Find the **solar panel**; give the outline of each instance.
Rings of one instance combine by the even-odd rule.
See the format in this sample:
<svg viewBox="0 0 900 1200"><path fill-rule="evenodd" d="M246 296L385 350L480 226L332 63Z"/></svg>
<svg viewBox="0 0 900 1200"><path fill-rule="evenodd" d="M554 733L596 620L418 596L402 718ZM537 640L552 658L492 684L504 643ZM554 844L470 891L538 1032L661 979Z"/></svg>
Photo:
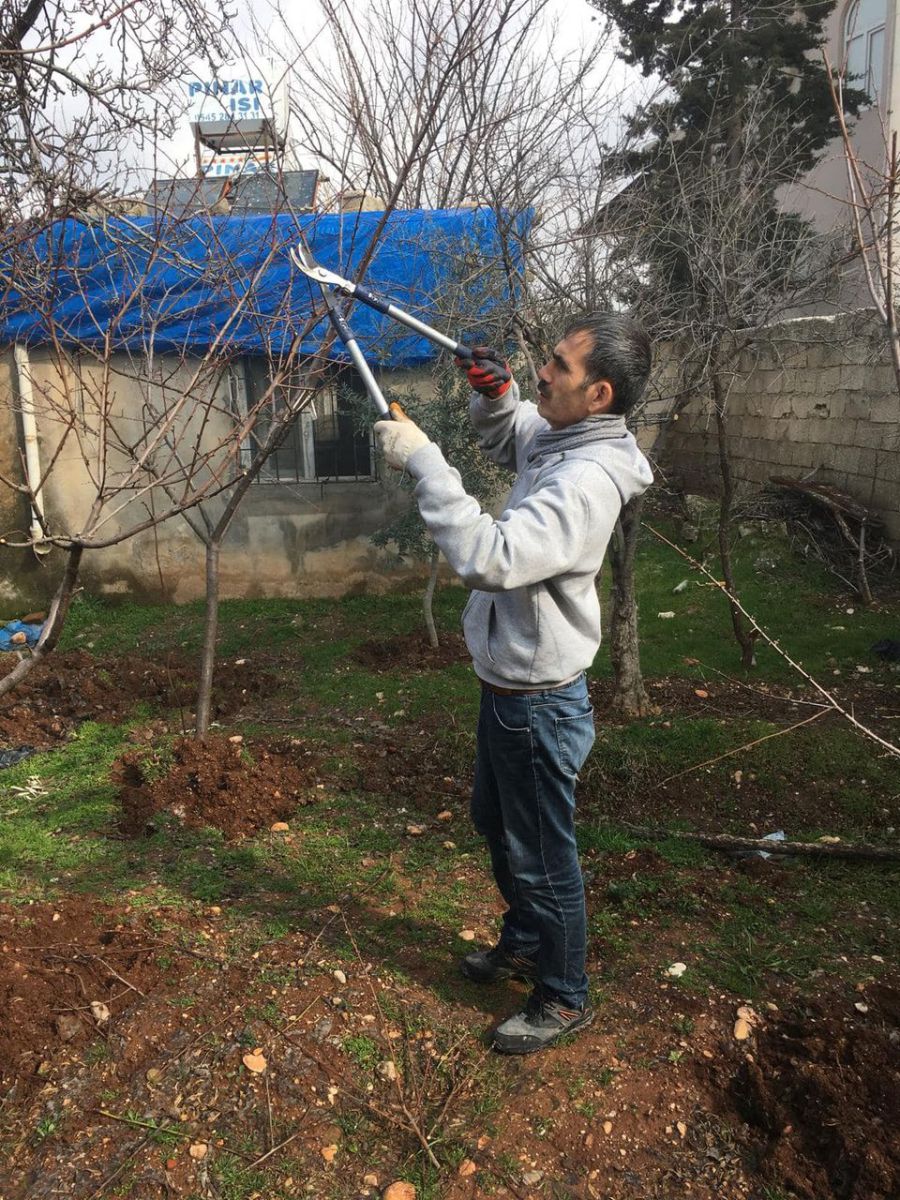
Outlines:
<svg viewBox="0 0 900 1200"><path fill-rule="evenodd" d="M289 171L276 175L265 172L232 177L228 200L234 213L263 213L285 211L306 211L313 208L318 172L314 170Z"/></svg>
<svg viewBox="0 0 900 1200"><path fill-rule="evenodd" d="M221 196L225 181L221 178L181 178L153 180L145 195L145 202L151 212L174 217L179 217L207 210L216 204Z"/></svg>

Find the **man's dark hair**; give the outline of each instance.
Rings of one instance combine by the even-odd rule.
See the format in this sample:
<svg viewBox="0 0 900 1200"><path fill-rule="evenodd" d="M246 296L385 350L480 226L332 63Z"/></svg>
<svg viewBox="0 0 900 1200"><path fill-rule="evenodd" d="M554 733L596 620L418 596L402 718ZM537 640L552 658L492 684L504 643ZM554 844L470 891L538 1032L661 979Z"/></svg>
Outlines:
<svg viewBox="0 0 900 1200"><path fill-rule="evenodd" d="M579 332L586 332L591 336L593 344L587 356L587 382L592 383L604 378L613 387L613 402L610 413L626 414L640 398L648 380L652 363L652 351L649 337L640 322L622 313L594 312L572 320L564 331L564 338Z"/></svg>

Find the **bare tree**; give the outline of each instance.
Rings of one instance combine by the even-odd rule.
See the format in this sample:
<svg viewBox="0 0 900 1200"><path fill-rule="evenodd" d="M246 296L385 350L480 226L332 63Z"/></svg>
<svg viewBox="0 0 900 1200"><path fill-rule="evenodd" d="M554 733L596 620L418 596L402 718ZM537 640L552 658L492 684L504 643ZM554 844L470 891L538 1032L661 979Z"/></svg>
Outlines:
<svg viewBox="0 0 900 1200"><path fill-rule="evenodd" d="M110 548L231 493L251 474L242 463L242 447L265 410L267 394L249 412L236 410L227 380L231 329L243 314L254 310L256 287L277 247L262 254L254 276L236 296L226 262L212 260L203 271L193 260L182 269L190 286L203 282L204 303L218 287L227 315L202 351L167 346L167 353L157 354L157 333L166 310L155 282L181 253L169 226L118 221L108 223L96 238L89 227L70 221L21 244L2 264L7 288L6 322L27 316L26 327L40 345L34 351L19 342L14 353L17 387L9 399L41 434L43 458L39 465L23 456L21 479L7 474L1 481L27 501L33 514L31 530L6 534L6 546L60 547L68 560L36 652L0 682L0 694L10 690L58 641L85 552ZM105 304L113 293L89 289L98 272L129 285L116 291L114 305ZM78 313L60 312L60 293L78 296ZM266 325L278 325L278 312L266 314ZM294 403L279 420L288 421L298 406ZM292 360L293 340L284 359Z"/></svg>
<svg viewBox="0 0 900 1200"><path fill-rule="evenodd" d="M402 208L445 208L472 201L521 208L540 199L542 203L580 168L580 148L595 138L590 121L603 126L615 102L597 94L598 68L608 61L605 38L599 33L570 55L554 52L558 31L549 0L426 0L418 5L378 0L357 9L331 0L318 0L322 32L308 45L291 36L289 14L284 12L276 49L289 60L293 107L299 148L328 166L338 190L364 188L389 201L395 196ZM580 113L590 96L590 120ZM285 53L284 37L294 42Z"/></svg>
<svg viewBox="0 0 900 1200"><path fill-rule="evenodd" d="M756 633L730 598L736 594L731 548L737 491L729 444L728 399L737 356L751 345L764 327L826 296L833 277L821 244L808 224L772 203L776 189L792 182L801 172L789 173L791 154L796 158L796 129L771 100L765 78L736 105L731 97L718 119L711 118L705 135L696 134L686 150L679 127L665 125L657 111L654 142L640 150L639 160L621 193L598 215L597 224L634 272L624 292L638 301L658 339L670 343L681 366L656 451L660 455L672 422L694 397L705 396L710 423L714 431L719 477L718 544L722 575L727 583L732 624L744 667L753 665ZM741 138L738 153L731 150L731 137Z"/></svg>
<svg viewBox="0 0 900 1200"><path fill-rule="evenodd" d="M339 191L370 191L406 207L479 204L494 210L500 234L499 262L480 264L464 246L431 248L452 259L456 290L440 298L443 315L484 338L480 299L493 293L492 323L520 367L535 380L537 363L554 343L553 330L572 312L609 306L614 263L584 231L608 182L602 159L603 144L621 118L619 97L602 88L613 58L606 32L598 25L571 54L555 52L559 31L548 0L428 0L415 6L376 0L360 12L330 0L320 0L323 33L309 45L295 45L291 73L295 115L302 147L328 166ZM614 629L637 629L632 587L616 594ZM641 684L635 631L628 671L632 709L647 703L633 698ZM614 662L619 661L623 637L612 638ZM412 546L412 531L404 529L403 545ZM497 308L499 293L509 298Z"/></svg>
<svg viewBox="0 0 900 1200"><path fill-rule="evenodd" d="M166 102L166 92L199 59L225 56L229 37L229 21L219 7L202 0L88 0L73 6L56 0L6 0L0 16L0 238L14 237L21 221L40 222L82 209L90 200L123 192L123 165L173 131L178 109Z"/></svg>

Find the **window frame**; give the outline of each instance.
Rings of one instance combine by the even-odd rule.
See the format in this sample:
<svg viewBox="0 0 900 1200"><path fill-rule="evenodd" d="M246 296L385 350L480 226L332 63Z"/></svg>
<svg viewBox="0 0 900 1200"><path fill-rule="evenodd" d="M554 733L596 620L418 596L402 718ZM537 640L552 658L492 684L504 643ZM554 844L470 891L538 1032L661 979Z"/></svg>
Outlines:
<svg viewBox="0 0 900 1200"><path fill-rule="evenodd" d="M842 28L842 58L845 78L848 84L866 92L870 105L877 105L883 101L884 67L887 38L888 8L886 0L882 0L879 20L867 25L857 23L864 0L851 0L845 12ZM863 50L861 62L862 69L851 72L851 55L857 47ZM873 50L873 44L880 36L880 52L877 63Z"/></svg>
<svg viewBox="0 0 900 1200"><path fill-rule="evenodd" d="M340 409L339 397L341 390L351 383L352 368L342 368L337 365L331 377L317 389L310 404L299 413L295 428L299 452L294 454L294 471L282 475L275 455L271 455L259 474L257 482L268 484L314 484L355 482L370 483L378 480L374 451L374 438L369 434L367 446L367 469L350 474L322 473L316 430L320 415L318 409L323 397L331 396L335 422ZM247 368L248 359L267 363L269 381L271 381L271 366L264 355L240 355L229 364L229 385L232 407L240 420L245 420L255 401L250 373ZM240 466L244 471L251 465L254 451L252 433L243 440L240 450ZM272 404L277 403L277 391L272 398Z"/></svg>

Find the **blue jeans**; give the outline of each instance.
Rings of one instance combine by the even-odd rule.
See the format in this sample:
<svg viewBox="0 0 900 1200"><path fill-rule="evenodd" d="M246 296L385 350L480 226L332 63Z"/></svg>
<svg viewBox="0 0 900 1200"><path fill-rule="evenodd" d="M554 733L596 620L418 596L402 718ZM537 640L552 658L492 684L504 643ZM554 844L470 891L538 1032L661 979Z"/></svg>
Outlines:
<svg viewBox="0 0 900 1200"><path fill-rule="evenodd" d="M506 950L536 958L542 988L568 1007L581 1008L587 997L585 898L574 827L576 777L595 739L593 716L584 675L572 683L557 689L526 695L500 696L483 686L478 728L476 764L471 810L475 829L486 838L497 884L507 906L499 944Z"/></svg>

